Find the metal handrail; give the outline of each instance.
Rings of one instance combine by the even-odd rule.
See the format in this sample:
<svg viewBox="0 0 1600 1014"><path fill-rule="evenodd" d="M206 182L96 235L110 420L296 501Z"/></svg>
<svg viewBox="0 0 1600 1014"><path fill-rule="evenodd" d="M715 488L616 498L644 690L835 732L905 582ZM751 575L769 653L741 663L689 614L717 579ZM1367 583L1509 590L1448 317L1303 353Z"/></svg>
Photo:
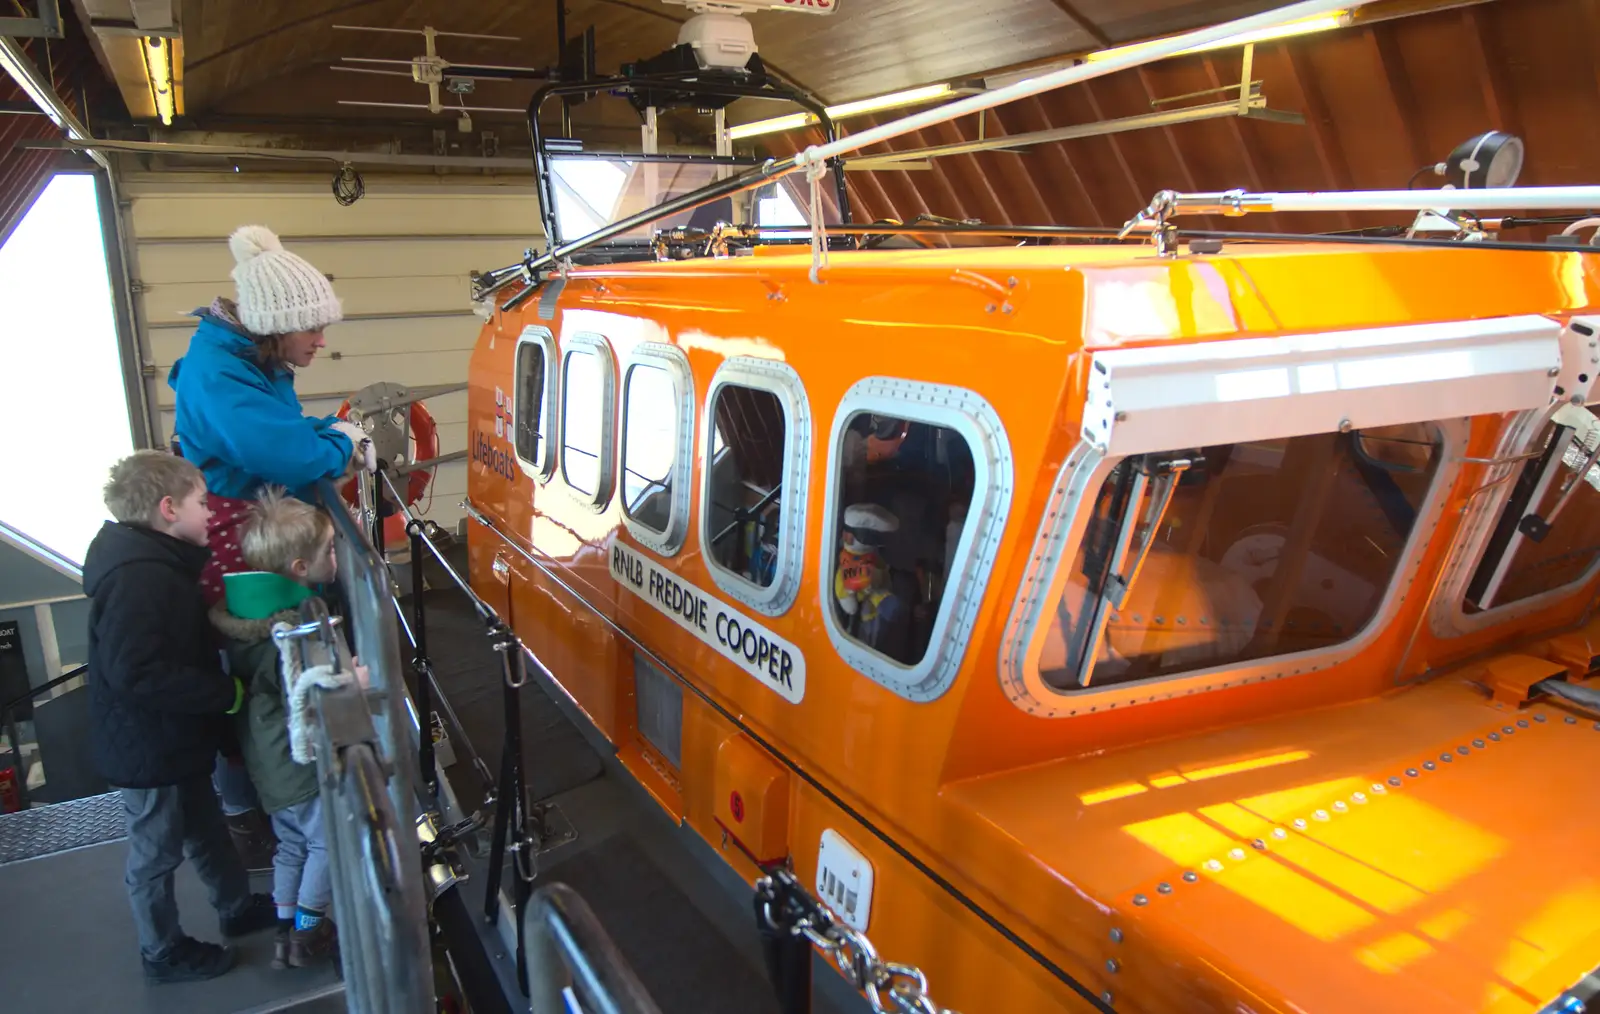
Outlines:
<svg viewBox="0 0 1600 1014"><path fill-rule="evenodd" d="M391 608L392 588L385 563L356 524L332 483L322 479L317 492L332 518L348 630L357 653L371 677L366 691L350 686L312 693L318 720L318 767L333 858L334 885L345 943L341 948L351 1011L422 1014L434 1009L431 955L421 857L414 833L419 811L416 738L421 732L410 713L399 655L399 631ZM302 662L348 668L352 661L319 600L312 599L310 620L321 629L299 641Z"/></svg>
<svg viewBox="0 0 1600 1014"><path fill-rule="evenodd" d="M28 691L0 704L0 715L8 715L18 706L69 681L86 675L88 665L81 665L57 677L32 688Z"/></svg>
<svg viewBox="0 0 1600 1014"><path fill-rule="evenodd" d="M17 771L17 790L21 807L25 810L29 805L27 785L29 772L26 757L23 751L15 715L18 707L68 682L86 676L88 665L81 665L62 675L30 689L26 692L16 696L0 705L0 722L6 730L7 740Z"/></svg>
<svg viewBox="0 0 1600 1014"><path fill-rule="evenodd" d="M569 994L586 1014L660 1014L660 1010L582 896L564 883L551 883L534 892L524 915L524 939L532 1014L567 1014L572 1008L568 1002Z"/></svg>

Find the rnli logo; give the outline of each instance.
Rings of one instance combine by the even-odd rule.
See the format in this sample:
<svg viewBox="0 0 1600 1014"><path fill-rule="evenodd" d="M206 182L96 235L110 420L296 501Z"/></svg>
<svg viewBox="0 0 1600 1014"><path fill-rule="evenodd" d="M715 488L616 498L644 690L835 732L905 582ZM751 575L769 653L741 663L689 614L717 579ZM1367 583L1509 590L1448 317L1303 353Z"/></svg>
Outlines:
<svg viewBox="0 0 1600 1014"><path fill-rule="evenodd" d="M657 566L654 562L619 543L612 543L610 571L616 581L790 703L800 703L805 693L805 660L798 648L735 610Z"/></svg>
<svg viewBox="0 0 1600 1014"><path fill-rule="evenodd" d="M472 449L472 459L494 472L511 481L515 481L517 477L517 469L509 451L494 445L482 431L475 431Z"/></svg>

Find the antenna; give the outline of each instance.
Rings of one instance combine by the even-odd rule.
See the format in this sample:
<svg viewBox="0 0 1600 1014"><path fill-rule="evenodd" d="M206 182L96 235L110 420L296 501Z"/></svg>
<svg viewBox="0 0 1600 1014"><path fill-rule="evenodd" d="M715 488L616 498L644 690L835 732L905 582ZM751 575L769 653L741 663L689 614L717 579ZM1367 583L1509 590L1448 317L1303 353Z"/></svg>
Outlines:
<svg viewBox="0 0 1600 1014"><path fill-rule="evenodd" d="M342 56L342 63L332 65L331 70L408 78L428 88L427 104L352 100L340 99L339 105L396 108L425 109L431 113L460 112L466 129L470 129L469 112L523 112L519 108L466 106L463 97L473 92L477 80L548 79L550 72L542 68L484 64L456 64L438 55L436 41L441 38L455 38L513 42L521 41L519 37L485 34L440 31L429 25L419 30L371 26L333 25L334 29L394 34L419 35L424 38L424 54L409 60ZM454 107L446 106L440 86L444 84L459 103ZM387 70L385 66L408 67L408 70ZM376 66L349 66L353 64Z"/></svg>

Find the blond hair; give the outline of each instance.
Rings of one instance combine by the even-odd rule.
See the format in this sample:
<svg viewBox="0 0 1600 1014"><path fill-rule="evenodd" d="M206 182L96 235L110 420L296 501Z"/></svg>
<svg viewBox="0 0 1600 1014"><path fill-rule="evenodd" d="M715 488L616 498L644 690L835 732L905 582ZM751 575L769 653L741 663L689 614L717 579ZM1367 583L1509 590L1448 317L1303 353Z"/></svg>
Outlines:
<svg viewBox="0 0 1600 1014"><path fill-rule="evenodd" d="M142 450L122 459L112 466L103 493L104 502L113 517L119 522L153 526L158 521L160 504L169 496L180 502L204 486L204 476L195 465L182 457L162 450Z"/></svg>
<svg viewBox="0 0 1600 1014"><path fill-rule="evenodd" d="M282 488L269 487L261 492L251 509L251 516L244 529L240 543L241 554L246 564L253 569L289 576L292 564L297 560L312 561L325 547L334 530L331 518L314 506L289 496Z"/></svg>

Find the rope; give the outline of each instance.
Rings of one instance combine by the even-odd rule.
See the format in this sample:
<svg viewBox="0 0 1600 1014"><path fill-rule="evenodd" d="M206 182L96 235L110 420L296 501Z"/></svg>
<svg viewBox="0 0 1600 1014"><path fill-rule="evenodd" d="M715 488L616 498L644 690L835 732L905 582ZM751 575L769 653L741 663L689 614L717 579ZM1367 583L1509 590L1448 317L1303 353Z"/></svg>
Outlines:
<svg viewBox="0 0 1600 1014"><path fill-rule="evenodd" d="M312 733L315 719L310 706L310 692L313 687L336 689L354 681L354 675L347 671L336 672L330 664L298 670L294 661L294 643L291 638L275 638L280 658L281 673L288 695L288 729L293 760L299 764L313 764L316 756ZM289 624L278 624L273 631L290 629Z"/></svg>
<svg viewBox="0 0 1600 1014"><path fill-rule="evenodd" d="M828 248L825 217L822 208L822 181L828 170L825 162L816 162L807 166L806 172L809 188L809 215L811 235L812 264L809 276L812 284L821 284L820 271L828 265Z"/></svg>

